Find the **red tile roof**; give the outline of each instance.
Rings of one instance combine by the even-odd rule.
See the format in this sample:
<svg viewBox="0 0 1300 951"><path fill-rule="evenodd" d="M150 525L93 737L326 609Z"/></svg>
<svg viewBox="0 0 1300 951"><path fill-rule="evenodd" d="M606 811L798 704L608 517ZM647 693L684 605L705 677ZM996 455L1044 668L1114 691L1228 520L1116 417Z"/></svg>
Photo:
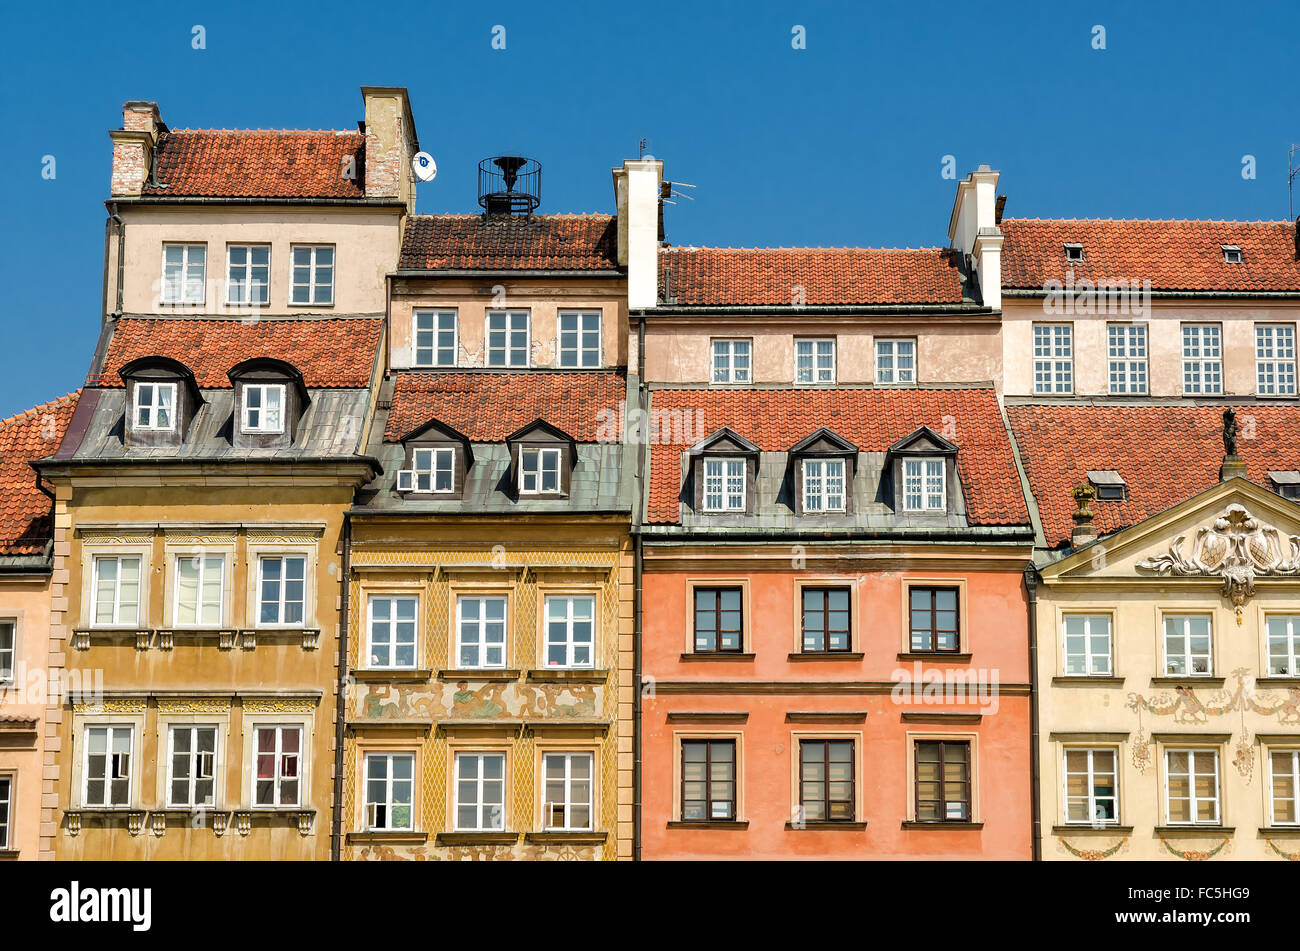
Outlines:
<svg viewBox="0 0 1300 951"><path fill-rule="evenodd" d="M617 268L617 218L602 214L533 215L532 216L426 215L412 216L407 222L399 263L400 269L533 270L609 270Z"/></svg>
<svg viewBox="0 0 1300 951"><path fill-rule="evenodd" d="M52 535L52 500L37 487L37 475L30 462L53 454L59 447L80 395L77 391L0 422L0 556L41 554Z"/></svg>
<svg viewBox="0 0 1300 951"><path fill-rule="evenodd" d="M291 198L359 199L364 197L364 134L354 131L265 130L171 130L160 135L157 147L157 181L166 187L145 184L143 195L156 197Z"/></svg>
<svg viewBox="0 0 1300 951"><path fill-rule="evenodd" d="M1222 440L1222 406L1108 406L1008 405L1007 412L1039 510L1048 547L1068 546L1075 506L1070 490L1086 482L1089 470L1117 470L1127 484L1126 502L1096 501L1094 525L1103 536L1153 516L1217 483L1224 452ZM1300 406L1236 406L1241 436L1237 446L1253 482L1269 487L1268 472L1300 470Z"/></svg>
<svg viewBox="0 0 1300 951"><path fill-rule="evenodd" d="M1152 290L1267 292L1300 291L1300 261L1297 257L1295 225L1284 222L1003 219L1002 287L1041 290L1048 279L1064 282L1072 269L1074 281L1150 281ZM1237 245L1244 251L1242 264L1226 263L1220 245ZM1064 246L1067 242L1083 245L1083 261L1066 262Z"/></svg>
<svg viewBox="0 0 1300 951"><path fill-rule="evenodd" d="M962 282L954 253L940 249L785 249L681 248L666 248L660 258L660 291L676 297L679 305L858 305L915 303L958 304L963 300ZM671 282L666 281L666 271L671 271Z"/></svg>
<svg viewBox="0 0 1300 951"><path fill-rule="evenodd" d="M540 418L569 434L577 442L595 442L602 435L602 427L617 419L619 403L626 398L626 379L620 371L562 372L523 370L501 371L397 374L384 439L394 443L434 419L454 428L474 442L500 442L515 431Z"/></svg>
<svg viewBox="0 0 1300 951"><path fill-rule="evenodd" d="M959 446L957 461L971 523L987 525L1026 525L1030 522L1009 440L994 390L981 388L907 389L761 389L745 390L665 389L653 391L650 411L701 411L706 434L727 426L765 451L783 452L823 425L868 452L881 452L925 424ZM680 456L691 447L657 443L652 450L649 510L649 522L676 523L680 515L681 470Z"/></svg>
<svg viewBox="0 0 1300 951"><path fill-rule="evenodd" d="M179 361L194 373L199 388L229 388L228 370L241 361L257 357L270 357L289 362L303 374L305 386L317 388L349 388L369 385L383 326L383 318L339 318L292 320L261 319L255 322L204 318L122 318L115 329L100 373L89 381L90 385L122 386L118 371L127 362L145 356L162 355Z"/></svg>

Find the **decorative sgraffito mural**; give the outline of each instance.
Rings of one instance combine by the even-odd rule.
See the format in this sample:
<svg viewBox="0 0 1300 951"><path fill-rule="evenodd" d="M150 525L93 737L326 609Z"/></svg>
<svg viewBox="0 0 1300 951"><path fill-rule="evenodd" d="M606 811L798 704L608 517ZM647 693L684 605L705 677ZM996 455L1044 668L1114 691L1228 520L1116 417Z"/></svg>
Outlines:
<svg viewBox="0 0 1300 951"><path fill-rule="evenodd" d="M363 720L444 719L557 718L596 718L603 707L604 686L597 684L564 684L474 683L462 680L454 683L418 684L368 684L359 689L356 715Z"/></svg>

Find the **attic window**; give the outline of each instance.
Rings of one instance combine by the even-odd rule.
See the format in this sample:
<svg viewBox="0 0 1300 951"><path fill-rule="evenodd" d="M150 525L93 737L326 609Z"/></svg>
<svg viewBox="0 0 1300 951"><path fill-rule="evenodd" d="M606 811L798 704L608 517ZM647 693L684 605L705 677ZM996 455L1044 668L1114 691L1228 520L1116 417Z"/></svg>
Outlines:
<svg viewBox="0 0 1300 951"><path fill-rule="evenodd" d="M521 494L531 494L554 493L560 491L561 450L557 448L526 448L521 451L518 490Z"/></svg>
<svg viewBox="0 0 1300 951"><path fill-rule="evenodd" d="M1285 498L1300 501L1300 471L1270 471L1268 474L1278 494Z"/></svg>
<svg viewBox="0 0 1300 951"><path fill-rule="evenodd" d="M175 423L174 410L176 399L176 383L136 383L135 388L136 411L134 419L134 428L138 430L161 431L169 432L174 430Z"/></svg>
<svg viewBox="0 0 1300 951"><path fill-rule="evenodd" d="M945 460L941 458L915 458L903 460L903 499L905 511L926 512L941 512L945 510Z"/></svg>
<svg viewBox="0 0 1300 951"><path fill-rule="evenodd" d="M242 428L244 433L257 433L278 434L284 432L284 422L285 384L246 383L243 387L242 416Z"/></svg>
<svg viewBox="0 0 1300 951"><path fill-rule="evenodd" d="M746 460L742 458L712 458L704 460L704 476L703 509L709 512L746 511Z"/></svg>
<svg viewBox="0 0 1300 951"><path fill-rule="evenodd" d="M398 490L408 492L431 493L451 493L454 488L455 452L454 448L415 448L412 453L412 469L398 471Z"/></svg>
<svg viewBox="0 0 1300 951"><path fill-rule="evenodd" d="M1125 501L1127 497L1127 487L1121 475L1115 470L1088 471L1087 476L1096 493L1096 500L1101 501Z"/></svg>
<svg viewBox="0 0 1300 951"><path fill-rule="evenodd" d="M1064 249L1066 260L1070 262L1081 262L1083 259L1083 248L1082 244L1076 243L1065 243Z"/></svg>
<svg viewBox="0 0 1300 951"><path fill-rule="evenodd" d="M1225 263L1235 264L1239 264L1243 262L1243 253L1241 247L1234 245L1221 245Z"/></svg>

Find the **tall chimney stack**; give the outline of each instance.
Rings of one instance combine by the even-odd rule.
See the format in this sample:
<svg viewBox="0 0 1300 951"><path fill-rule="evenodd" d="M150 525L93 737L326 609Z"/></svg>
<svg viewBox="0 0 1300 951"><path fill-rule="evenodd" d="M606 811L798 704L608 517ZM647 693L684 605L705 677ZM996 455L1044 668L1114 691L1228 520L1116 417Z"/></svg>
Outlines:
<svg viewBox="0 0 1300 951"><path fill-rule="evenodd" d="M656 159L624 160L623 166L612 170L616 200L618 236L617 262L628 269L628 305L631 310L655 307L658 299L657 261L659 238L659 216L663 163Z"/></svg>
<svg viewBox="0 0 1300 951"><path fill-rule="evenodd" d="M111 196L116 197L137 197L142 194L143 186L151 177L154 153L159 135L167 129L162 122L157 104L151 101L128 101L123 106L123 128L109 133L113 143L113 152L111 178Z"/></svg>
<svg viewBox="0 0 1300 951"><path fill-rule="evenodd" d="M978 279L983 305L992 310L1000 310L1002 285L1000 264L1003 236L999 226L1001 208L996 191L1000 173L986 164L982 164L959 183L948 231L950 246L969 259L973 271Z"/></svg>

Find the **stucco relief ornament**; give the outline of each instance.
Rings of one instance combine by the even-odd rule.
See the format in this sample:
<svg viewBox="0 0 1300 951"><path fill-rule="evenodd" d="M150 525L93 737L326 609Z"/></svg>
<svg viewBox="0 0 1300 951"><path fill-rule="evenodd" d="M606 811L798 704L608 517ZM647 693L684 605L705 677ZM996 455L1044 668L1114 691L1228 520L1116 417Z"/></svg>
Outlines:
<svg viewBox="0 0 1300 951"><path fill-rule="evenodd" d="M1257 576L1288 576L1300 574L1300 537L1283 535L1277 528L1262 523L1239 504L1232 504L1210 525L1197 529L1188 556L1181 552L1187 535L1178 535L1170 545L1169 552L1138 562L1136 567L1142 570L1178 576L1217 576L1223 579L1222 595L1233 604L1238 625L1242 625L1242 606L1255 592L1254 582Z"/></svg>

